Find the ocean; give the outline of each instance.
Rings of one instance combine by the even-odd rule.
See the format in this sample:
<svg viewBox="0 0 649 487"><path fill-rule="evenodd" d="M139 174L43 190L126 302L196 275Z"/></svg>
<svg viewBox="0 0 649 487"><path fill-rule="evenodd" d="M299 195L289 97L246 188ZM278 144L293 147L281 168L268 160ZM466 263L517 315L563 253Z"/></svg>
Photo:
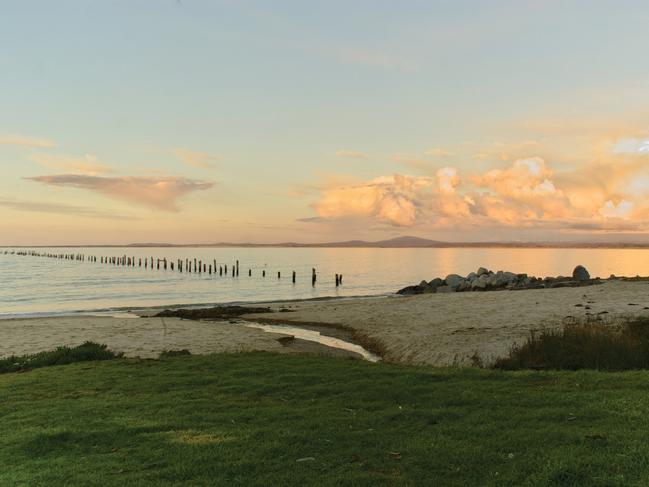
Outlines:
<svg viewBox="0 0 649 487"><path fill-rule="evenodd" d="M127 255L136 258L166 258L170 261L196 259L230 268L239 259L240 272L238 277L193 273L135 267L124 267L86 261L82 262L30 256L4 255L4 251L28 249L0 249L0 318L127 310L133 308L174 305L237 303L333 297L345 297L390 294L405 286L452 273L465 275L481 266L494 270L504 270L538 276L570 275L576 264L584 265L593 277L649 275L649 249L459 248L127 248L97 248L33 249L43 253L77 253L102 257ZM335 273L343 275L343 286L335 287ZM314 287L311 283L311 268L317 269L317 281ZM296 284L292 283L291 274L296 271Z"/></svg>

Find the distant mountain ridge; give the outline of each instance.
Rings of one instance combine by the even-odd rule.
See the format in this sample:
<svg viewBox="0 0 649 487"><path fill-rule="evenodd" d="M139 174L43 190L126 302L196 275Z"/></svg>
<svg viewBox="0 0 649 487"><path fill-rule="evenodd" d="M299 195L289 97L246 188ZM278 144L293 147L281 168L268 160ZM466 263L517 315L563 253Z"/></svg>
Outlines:
<svg viewBox="0 0 649 487"><path fill-rule="evenodd" d="M135 243L127 245L127 247L202 247L206 248L213 247L245 247L256 248L273 247L296 248L455 248L459 247L476 248L649 248L649 243L630 243L582 242L450 242L433 240L411 236L403 236L390 239L372 242L360 240L353 240L336 242L314 243L304 243L290 242L263 244L259 243L242 243L224 242L205 244L180 244L158 243Z"/></svg>

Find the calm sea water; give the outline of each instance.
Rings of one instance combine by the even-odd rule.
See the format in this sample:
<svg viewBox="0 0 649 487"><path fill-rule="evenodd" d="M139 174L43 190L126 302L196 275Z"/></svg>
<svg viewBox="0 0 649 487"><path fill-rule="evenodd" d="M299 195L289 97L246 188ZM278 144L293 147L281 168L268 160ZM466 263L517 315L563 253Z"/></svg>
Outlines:
<svg viewBox="0 0 649 487"><path fill-rule="evenodd" d="M576 264L586 265L592 276L627 275L649 275L649 249L482 249L466 248L420 249L350 249L220 248L216 249L156 248L138 249L128 248L80 249L48 249L52 252L82 253L99 256L165 257L170 260L191 258L230 266L238 259L240 263L240 277L222 277L138 268L119 267L97 263L68 261L0 254L0 317L91 311L178 304L202 304L370 295L392 293L404 286L451 273L466 274L482 266L495 270L505 270L539 276L569 275ZM335 288L334 273L344 274L344 286ZM315 287L311 286L310 276L312 267L317 269L318 281ZM290 274L294 269L297 273L297 283L292 285ZM266 270L266 277L262 279L262 270ZM252 277L248 277L248 269L252 270ZM276 278L279 270L283 278Z"/></svg>

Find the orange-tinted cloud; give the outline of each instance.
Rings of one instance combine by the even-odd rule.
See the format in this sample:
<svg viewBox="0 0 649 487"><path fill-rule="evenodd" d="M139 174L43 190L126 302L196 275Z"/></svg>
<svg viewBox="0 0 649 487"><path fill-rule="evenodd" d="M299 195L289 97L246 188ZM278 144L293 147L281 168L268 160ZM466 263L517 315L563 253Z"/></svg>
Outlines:
<svg viewBox="0 0 649 487"><path fill-rule="evenodd" d="M321 200L313 206L320 217L331 219L353 216L359 216L398 226L413 226L422 224L467 225L496 225L574 229L588 227L593 229L634 228L638 230L649 227L649 163L636 157L628 159L613 159L609 162L597 162L558 174L541 158L533 157L516 160L508 166L461 178L459 171L453 167L444 167L437 170L434 178L399 175L378 178L354 185L329 187L322 191Z"/></svg>
<svg viewBox="0 0 649 487"><path fill-rule="evenodd" d="M51 148L56 147L56 143L50 140L30 137L14 134L7 134L5 135L0 135L0 145L13 145L31 148Z"/></svg>
<svg viewBox="0 0 649 487"><path fill-rule="evenodd" d="M55 155L43 153L35 153L28 156L31 160L45 167L70 171L81 174L96 175L108 173L112 172L112 168L102 163L97 156L90 154L85 154L83 158L78 158L61 155Z"/></svg>
<svg viewBox="0 0 649 487"><path fill-rule="evenodd" d="M81 189L99 193L109 197L165 211L178 211L177 200L181 197L192 192L212 188L214 183L205 181L187 179L182 177L107 177L71 174L64 175L40 176L28 178L27 179L49 185Z"/></svg>
<svg viewBox="0 0 649 487"><path fill-rule="evenodd" d="M120 220L136 220L133 216L121 214L111 210L71 205L57 203L38 201L28 201L16 199L10 199L0 198L0 207L18 211L41 213L48 213L62 215L70 215L83 217Z"/></svg>
<svg viewBox="0 0 649 487"><path fill-rule="evenodd" d="M204 152L190 151L178 148L174 150L174 154L179 160L192 167L204 169L210 169L214 167L214 163L220 160L221 156L214 155Z"/></svg>

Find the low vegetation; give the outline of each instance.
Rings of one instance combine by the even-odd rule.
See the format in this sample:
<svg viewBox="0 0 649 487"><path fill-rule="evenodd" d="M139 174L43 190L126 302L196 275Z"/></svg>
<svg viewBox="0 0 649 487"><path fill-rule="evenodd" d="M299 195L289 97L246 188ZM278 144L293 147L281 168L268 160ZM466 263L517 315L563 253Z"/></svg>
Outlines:
<svg viewBox="0 0 649 487"><path fill-rule="evenodd" d="M531 369L563 369L567 370L592 369L617 371L649 368L649 319L644 318L627 322L616 326L599 321L566 325L563 329L548 330L538 334L532 334L525 343L512 349L508 357L498 360L494 367L508 370Z"/></svg>
<svg viewBox="0 0 649 487"><path fill-rule="evenodd" d="M649 452L644 425L649 414L649 372L640 371L619 373L591 371L563 372L530 371L516 372L470 368L407 367L319 357L249 353L223 355L168 357L163 360L122 359L39 369L0 377L0 485L247 485L379 486L384 485L643 485L649 476Z"/></svg>
<svg viewBox="0 0 649 487"><path fill-rule="evenodd" d="M122 356L107 349L107 346L88 341L76 347L61 346L51 351L19 356L11 356L0 359L0 373L16 372L48 366L57 365L63 365L78 362L105 360L113 359Z"/></svg>

